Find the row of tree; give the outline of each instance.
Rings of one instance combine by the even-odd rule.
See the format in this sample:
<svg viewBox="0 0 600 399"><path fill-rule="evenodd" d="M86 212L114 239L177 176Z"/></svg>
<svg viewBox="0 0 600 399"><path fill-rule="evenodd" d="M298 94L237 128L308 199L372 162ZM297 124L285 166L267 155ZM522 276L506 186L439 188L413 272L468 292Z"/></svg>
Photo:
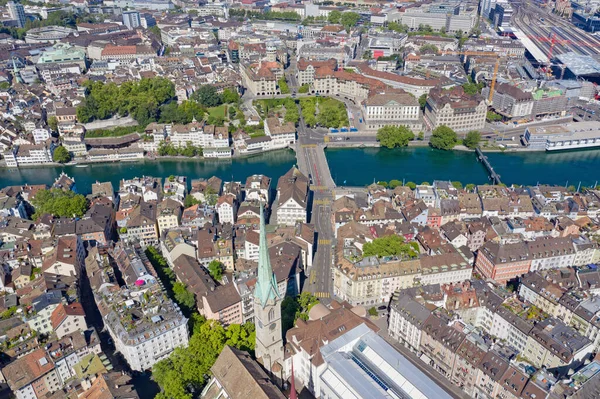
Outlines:
<svg viewBox="0 0 600 399"><path fill-rule="evenodd" d="M155 398L162 399L191 399L199 393L207 381L211 368L225 345L230 346L253 353L255 345L255 326L251 323L241 324L232 324L226 328L215 321L208 321L196 312L196 298L182 283L177 281L174 273L157 249L151 246L146 249L146 255L153 265L169 296L178 303L183 312L189 319L191 335L188 347L184 348L178 347L165 359L155 364L152 370L152 378L161 386L161 391Z"/></svg>
<svg viewBox="0 0 600 399"><path fill-rule="evenodd" d="M388 148L407 147L410 141L415 139L415 135L411 130L404 126L386 126L379 129L376 137L381 146ZM444 150L449 150L455 147L460 142L457 133L449 127L442 125L433 130L430 142L431 147ZM479 131L469 131L462 141L463 145L471 149L475 149L479 145L481 138ZM421 139L422 133L419 133Z"/></svg>
<svg viewBox="0 0 600 399"><path fill-rule="evenodd" d="M407 182L404 184L401 180L393 179L388 182L384 181L378 181L377 184L382 186L386 188L394 189L397 187L403 186L407 187L412 190L416 189L417 185L415 182ZM463 188L463 184L459 181L451 181L452 186L459 190ZM466 191L473 191L476 185L472 184L466 184L464 187ZM430 185L430 182L422 182L421 185Z"/></svg>
<svg viewBox="0 0 600 399"><path fill-rule="evenodd" d="M124 116L131 115L139 124L144 126L153 121L158 120L159 112L159 106L174 98L175 92L173 83L161 76L149 79L144 78L138 82L128 81L120 85L89 80L84 83L88 94L83 102L77 109L77 117L80 123L85 123L98 119L106 119L115 115Z"/></svg>
<svg viewBox="0 0 600 399"><path fill-rule="evenodd" d="M173 144L163 141L158 146L157 154L160 156L183 156L188 157L203 156L203 150L201 147L193 146L191 142L187 142L185 147L175 147Z"/></svg>
<svg viewBox="0 0 600 399"><path fill-rule="evenodd" d="M360 19L360 14L353 12L342 12L335 10L329 13L328 18L328 22L334 24L341 24L347 30L356 25Z"/></svg>

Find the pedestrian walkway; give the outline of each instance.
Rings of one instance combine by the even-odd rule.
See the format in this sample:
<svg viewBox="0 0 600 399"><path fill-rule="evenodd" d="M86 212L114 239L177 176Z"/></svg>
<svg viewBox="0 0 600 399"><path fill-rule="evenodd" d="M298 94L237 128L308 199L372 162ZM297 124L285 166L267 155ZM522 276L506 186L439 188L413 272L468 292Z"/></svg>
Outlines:
<svg viewBox="0 0 600 399"><path fill-rule="evenodd" d="M328 292L315 292L314 295L318 298L328 298L330 297L330 293Z"/></svg>

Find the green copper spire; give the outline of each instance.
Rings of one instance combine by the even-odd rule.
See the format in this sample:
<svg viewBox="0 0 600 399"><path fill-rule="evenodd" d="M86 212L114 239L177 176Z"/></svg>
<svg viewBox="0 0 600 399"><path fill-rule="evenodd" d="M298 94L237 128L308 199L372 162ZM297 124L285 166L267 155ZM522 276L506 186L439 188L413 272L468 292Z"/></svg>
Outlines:
<svg viewBox="0 0 600 399"><path fill-rule="evenodd" d="M269 256L265 226L263 206L261 203L260 208L260 228L259 253L257 281L254 294L263 308L270 302L272 303L279 299L279 295L277 287L277 281L272 269Z"/></svg>

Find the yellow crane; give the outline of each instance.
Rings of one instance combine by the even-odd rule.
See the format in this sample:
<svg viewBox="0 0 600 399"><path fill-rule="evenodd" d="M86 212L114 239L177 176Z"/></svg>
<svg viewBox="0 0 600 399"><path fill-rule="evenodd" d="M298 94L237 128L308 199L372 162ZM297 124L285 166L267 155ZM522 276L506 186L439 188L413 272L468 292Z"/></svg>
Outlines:
<svg viewBox="0 0 600 399"><path fill-rule="evenodd" d="M496 58L496 63L495 63L489 92L488 101L491 105L493 97L493 94L499 69L500 59L504 57L495 52L479 51L443 51L442 54L445 55L453 55L476 56L492 57ZM508 55L507 58L512 56Z"/></svg>

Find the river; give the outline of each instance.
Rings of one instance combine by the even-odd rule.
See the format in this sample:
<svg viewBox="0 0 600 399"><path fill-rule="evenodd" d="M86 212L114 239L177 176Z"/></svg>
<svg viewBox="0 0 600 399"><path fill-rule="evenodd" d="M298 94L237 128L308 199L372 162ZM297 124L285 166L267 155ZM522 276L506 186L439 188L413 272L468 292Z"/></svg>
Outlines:
<svg viewBox="0 0 600 399"><path fill-rule="evenodd" d="M86 194L91 191L91 184L97 181L111 181L117 190L120 179L146 175L164 178L170 175L184 175L191 179L216 175L226 181L230 180L243 181L251 174L265 174L273 179L272 188L276 186L278 178L286 172L295 164L295 153L290 150L281 150L233 160L168 160L125 163L96 164L81 168L73 166L24 168L16 170L0 169L0 186L28 184L51 184L62 171L75 178L79 192ZM480 184L488 182L488 173L472 152L442 151L423 146L391 150L374 148L358 149L327 149L326 153L332 176L338 185L364 186L376 180L398 179L418 183L436 180L458 180L464 184L471 183ZM487 153L490 162L506 184L531 184L542 183L564 185L568 182L576 186L581 181L583 185L592 186L600 179L600 150L550 153L538 152Z"/></svg>
<svg viewBox="0 0 600 399"><path fill-rule="evenodd" d="M171 175L182 175L188 177L188 184L195 178L208 178L214 175L219 177L225 181L245 181L248 176L255 174L265 174L272 178L272 189L276 186L279 177L286 173L296 162L295 153L291 150L279 150L231 160L166 159L157 161L144 160L136 162L93 164L83 167L72 166L56 167L39 167L12 169L0 168L0 188L10 185L35 184L52 184L62 171L74 178L79 192L83 194L91 193L91 185L97 181L104 182L108 181L112 182L114 189L118 190L120 180L144 175L165 178Z"/></svg>
<svg viewBox="0 0 600 399"><path fill-rule="evenodd" d="M474 153L457 151L443 151L425 147L413 147L393 150L376 148L356 149L326 149L326 155L335 184L354 186L370 184L375 180L388 181L392 179L411 181L418 183L436 180L457 180L465 184L471 183L480 184L488 182L488 175L484 166L478 162ZM549 184L564 185L568 182L576 186L581 180L582 185L593 186L600 177L600 150L577 151L551 153L541 152L502 152L485 153L504 184L522 184L534 185L538 182Z"/></svg>

